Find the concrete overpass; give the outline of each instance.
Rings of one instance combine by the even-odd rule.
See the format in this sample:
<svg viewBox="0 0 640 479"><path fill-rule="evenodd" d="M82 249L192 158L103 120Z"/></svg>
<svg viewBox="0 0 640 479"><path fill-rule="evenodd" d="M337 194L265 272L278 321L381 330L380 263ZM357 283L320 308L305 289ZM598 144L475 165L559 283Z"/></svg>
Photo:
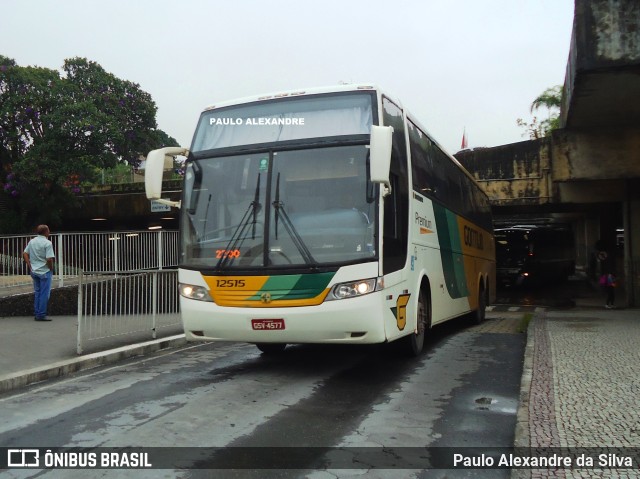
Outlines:
<svg viewBox="0 0 640 479"><path fill-rule="evenodd" d="M67 211L59 229L65 231L118 231L143 229L161 226L166 229L178 229L178 211L174 208L162 207L151 204L145 194L144 183L126 183L122 184L104 185L95 187L81 195L77 207ZM182 180L168 180L163 183L165 197L172 200L179 200L182 188Z"/></svg>
<svg viewBox="0 0 640 479"><path fill-rule="evenodd" d="M459 152L456 156L476 177L491 197L496 220L508 222L524 222L541 219L572 224L576 235L578 250L578 264L582 264L595 274L600 266L592 261L594 251L606 248L617 261L617 273L624 279L629 305L637 305L640 300L640 3L636 0L576 0L573 31L565 81L561 114L561 128L545 139L485 149ZM617 229L624 229L624 246L617 249Z"/></svg>

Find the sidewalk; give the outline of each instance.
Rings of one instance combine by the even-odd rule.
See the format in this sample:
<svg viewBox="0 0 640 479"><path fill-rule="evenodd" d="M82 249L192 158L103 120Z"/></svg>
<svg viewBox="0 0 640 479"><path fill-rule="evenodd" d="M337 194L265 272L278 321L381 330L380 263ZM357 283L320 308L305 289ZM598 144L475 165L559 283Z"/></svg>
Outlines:
<svg viewBox="0 0 640 479"><path fill-rule="evenodd" d="M97 345L98 352L91 352L78 356L76 350L77 328L77 316L49 316L53 320L49 322L34 321L33 317L18 316L16 317L0 317L0 394L36 382L66 375L74 372L116 362L131 357L149 354L162 349L181 346L187 343L183 334L175 334L181 329L171 330L172 335L152 340L150 332L134 337L136 343L121 347L122 341L117 338L100 341Z"/></svg>
<svg viewBox="0 0 640 479"><path fill-rule="evenodd" d="M577 301L576 308L564 310L544 310L537 312L529 326L521 387L521 394L514 445L518 447L545 448L620 448L636 458L640 447L640 323L640 309L605 309L600 294L594 293L593 297ZM512 470L512 478L577 478L606 477L639 478L640 472L636 469L592 468L520 470Z"/></svg>

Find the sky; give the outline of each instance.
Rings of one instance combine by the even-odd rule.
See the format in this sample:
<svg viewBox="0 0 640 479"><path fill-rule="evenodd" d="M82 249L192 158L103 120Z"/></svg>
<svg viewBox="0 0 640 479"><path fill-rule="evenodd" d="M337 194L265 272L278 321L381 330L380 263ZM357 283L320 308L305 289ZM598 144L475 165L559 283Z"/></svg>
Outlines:
<svg viewBox="0 0 640 479"><path fill-rule="evenodd" d="M460 149L464 131L470 148L496 146L528 140L525 129L517 124L517 118L531 121L530 103L547 88L564 83L573 22L574 0L322 0L317 2L278 0L3 0L0 21L0 54L15 60L19 66L37 66L60 70L66 58L84 57L101 65L104 69L122 79L137 83L156 101L158 127L188 148L200 113L208 104L260 94L342 83L372 83L380 86L401 102L451 154ZM541 110L538 115L543 118L549 113Z"/></svg>

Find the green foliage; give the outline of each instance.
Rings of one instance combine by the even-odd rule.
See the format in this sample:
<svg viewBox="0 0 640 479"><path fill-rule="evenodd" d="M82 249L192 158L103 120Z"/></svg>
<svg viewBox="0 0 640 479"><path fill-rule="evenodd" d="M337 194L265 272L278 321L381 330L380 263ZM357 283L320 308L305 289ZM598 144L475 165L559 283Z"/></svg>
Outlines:
<svg viewBox="0 0 640 479"><path fill-rule="evenodd" d="M7 211L2 211L0 215L0 233L31 233L31 231L26 230L23 226L23 222L21 218L18 213L12 210ZM2 194L0 191L0 197Z"/></svg>
<svg viewBox="0 0 640 479"><path fill-rule="evenodd" d="M548 115L547 119L541 120L534 116L531 122L528 123L521 119L516 119L517 125L526 129L526 133L530 139L538 139L548 136L552 130L558 129L560 125L560 110L562 102L562 96L563 88L561 84L547 89L534 100L531 105L531 112L539 109L543 107L547 109Z"/></svg>
<svg viewBox="0 0 640 479"><path fill-rule="evenodd" d="M133 169L131 166L121 163L114 167L102 170L103 171L96 171L96 177L100 177L99 184L109 184L128 183L132 182Z"/></svg>
<svg viewBox="0 0 640 479"><path fill-rule="evenodd" d="M535 99L532 103L531 108L531 112L540 108L545 107L550 110L555 108L559 109L561 107L562 97L562 93L563 89L562 85L557 85L547 89Z"/></svg>
<svg viewBox="0 0 640 479"><path fill-rule="evenodd" d="M113 168L120 164L137 165L140 157L150 150L164 146L177 146L177 141L158 129L155 118L157 108L150 95L140 89L139 85L116 77L96 63L83 58L72 58L64 62L62 76L58 71L37 67L20 67L11 59L0 55L0 185L8 196L10 208L27 225L43 222L55 225L63 211L74 202L79 182L96 180L96 169Z"/></svg>

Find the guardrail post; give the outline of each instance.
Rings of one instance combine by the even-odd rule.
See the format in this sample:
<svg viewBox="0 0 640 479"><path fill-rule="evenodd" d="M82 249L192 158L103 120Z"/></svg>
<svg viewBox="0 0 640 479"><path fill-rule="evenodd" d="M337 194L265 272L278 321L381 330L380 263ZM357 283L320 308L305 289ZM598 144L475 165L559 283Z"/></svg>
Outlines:
<svg viewBox="0 0 640 479"><path fill-rule="evenodd" d="M156 340L157 332L157 327L156 323L157 319L158 287L158 271L153 271L152 274L152 338Z"/></svg>
<svg viewBox="0 0 640 479"><path fill-rule="evenodd" d="M80 268L79 272L78 283L78 303L77 307L78 311L77 320L77 354L80 355L82 354L82 324L84 304L84 293L83 289L84 270Z"/></svg>
<svg viewBox="0 0 640 479"><path fill-rule="evenodd" d="M62 287L64 284L64 236L61 232L56 236L58 236L58 267L59 287Z"/></svg>
<svg viewBox="0 0 640 479"><path fill-rule="evenodd" d="M162 234L162 230L158 230L158 264L159 270L163 270L163 247Z"/></svg>
<svg viewBox="0 0 640 479"><path fill-rule="evenodd" d="M118 245L120 237L118 233L114 233L110 238L113 242L113 266L114 266L113 270L116 274L116 278L118 276L120 260L119 262L119 250Z"/></svg>

